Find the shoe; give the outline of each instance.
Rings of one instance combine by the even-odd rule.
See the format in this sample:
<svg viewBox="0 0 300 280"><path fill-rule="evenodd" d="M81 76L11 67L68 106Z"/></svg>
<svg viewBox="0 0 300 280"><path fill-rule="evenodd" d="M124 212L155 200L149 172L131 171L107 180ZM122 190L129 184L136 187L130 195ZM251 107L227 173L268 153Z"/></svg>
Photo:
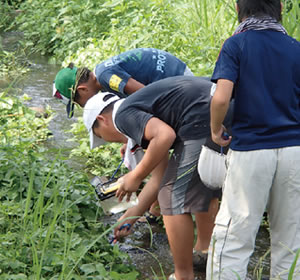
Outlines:
<svg viewBox="0 0 300 280"><path fill-rule="evenodd" d="M156 216L152 214L148 211L144 214L144 216L139 219L138 222L142 222L143 223L148 222L150 224L157 224L159 221L161 216Z"/></svg>
<svg viewBox="0 0 300 280"><path fill-rule="evenodd" d="M208 253L204 253L200 251L197 251L193 249L193 263L194 269L198 271L205 272L206 270L207 261L208 257Z"/></svg>

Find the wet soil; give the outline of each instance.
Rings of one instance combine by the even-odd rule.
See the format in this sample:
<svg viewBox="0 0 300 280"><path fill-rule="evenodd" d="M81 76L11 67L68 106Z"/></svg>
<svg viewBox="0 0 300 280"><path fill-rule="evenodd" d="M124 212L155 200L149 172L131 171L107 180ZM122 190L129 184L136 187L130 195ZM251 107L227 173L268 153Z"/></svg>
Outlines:
<svg viewBox="0 0 300 280"><path fill-rule="evenodd" d="M139 278L141 280L151 280L166 279L170 274L174 272L174 268L166 234L162 222L154 225L150 225L146 223L141 223L137 222L133 229L133 233L127 237L122 242L118 242L115 246L119 246L121 250L128 253L131 259L133 264L141 274ZM259 230L253 255L250 259L248 271L247 280L252 280L261 279L256 277L259 269L262 269L262 275L268 275L269 271L270 260L268 255L261 259L266 253L269 247L269 233L266 226L262 226ZM111 225L116 223L121 214L117 214L112 216L105 216L100 219L104 224ZM205 271L196 267L194 269L196 280L205 280ZM113 237L112 233L109 238Z"/></svg>

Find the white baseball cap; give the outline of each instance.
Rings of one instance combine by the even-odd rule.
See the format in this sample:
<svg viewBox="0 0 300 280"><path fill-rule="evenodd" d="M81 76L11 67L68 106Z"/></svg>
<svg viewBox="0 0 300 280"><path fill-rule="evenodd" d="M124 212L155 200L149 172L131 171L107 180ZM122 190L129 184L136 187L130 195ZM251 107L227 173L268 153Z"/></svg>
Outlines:
<svg viewBox="0 0 300 280"><path fill-rule="evenodd" d="M83 118L84 123L89 133L90 137L90 148L92 149L96 147L104 144L105 142L103 139L95 135L92 128L94 123L95 122L98 115L101 114L104 109L113 102L118 100L120 99L117 95L107 92L104 93L102 92L95 95L89 99L84 107Z"/></svg>

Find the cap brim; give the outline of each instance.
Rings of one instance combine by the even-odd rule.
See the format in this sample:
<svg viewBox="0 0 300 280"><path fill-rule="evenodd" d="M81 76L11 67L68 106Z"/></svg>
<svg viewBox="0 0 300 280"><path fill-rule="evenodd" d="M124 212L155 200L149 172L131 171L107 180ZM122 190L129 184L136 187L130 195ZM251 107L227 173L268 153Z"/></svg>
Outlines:
<svg viewBox="0 0 300 280"><path fill-rule="evenodd" d="M104 139L103 141L103 139L98 137L94 134L92 130L91 130L89 134L90 134L90 149L93 149L97 147L105 144L106 143Z"/></svg>
<svg viewBox="0 0 300 280"><path fill-rule="evenodd" d="M72 118L74 114L74 107L75 103L70 100L68 104L66 105L66 109L68 118Z"/></svg>
<svg viewBox="0 0 300 280"><path fill-rule="evenodd" d="M55 97L57 90L55 86L55 81L53 81L52 93L53 97Z"/></svg>
<svg viewBox="0 0 300 280"><path fill-rule="evenodd" d="M53 82L53 93L52 91L53 97L54 97L60 100L64 105L68 105L68 104L70 100L70 99L66 97L57 90L55 86L55 82Z"/></svg>

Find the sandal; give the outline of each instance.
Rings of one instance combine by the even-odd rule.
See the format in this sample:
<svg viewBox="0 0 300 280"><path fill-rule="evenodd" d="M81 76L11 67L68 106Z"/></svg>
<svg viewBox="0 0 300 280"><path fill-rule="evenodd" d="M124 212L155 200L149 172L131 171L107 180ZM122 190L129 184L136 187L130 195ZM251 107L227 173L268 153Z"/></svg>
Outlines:
<svg viewBox="0 0 300 280"><path fill-rule="evenodd" d="M145 222L143 223L148 222L150 224L157 224L160 219L161 216L156 216L152 214L148 211L146 212L145 212L144 216L143 216L137 221L141 222Z"/></svg>
<svg viewBox="0 0 300 280"><path fill-rule="evenodd" d="M196 270L201 271L205 271L206 269L207 260L208 256L208 253L200 252L202 251L197 251L193 249L193 265Z"/></svg>

